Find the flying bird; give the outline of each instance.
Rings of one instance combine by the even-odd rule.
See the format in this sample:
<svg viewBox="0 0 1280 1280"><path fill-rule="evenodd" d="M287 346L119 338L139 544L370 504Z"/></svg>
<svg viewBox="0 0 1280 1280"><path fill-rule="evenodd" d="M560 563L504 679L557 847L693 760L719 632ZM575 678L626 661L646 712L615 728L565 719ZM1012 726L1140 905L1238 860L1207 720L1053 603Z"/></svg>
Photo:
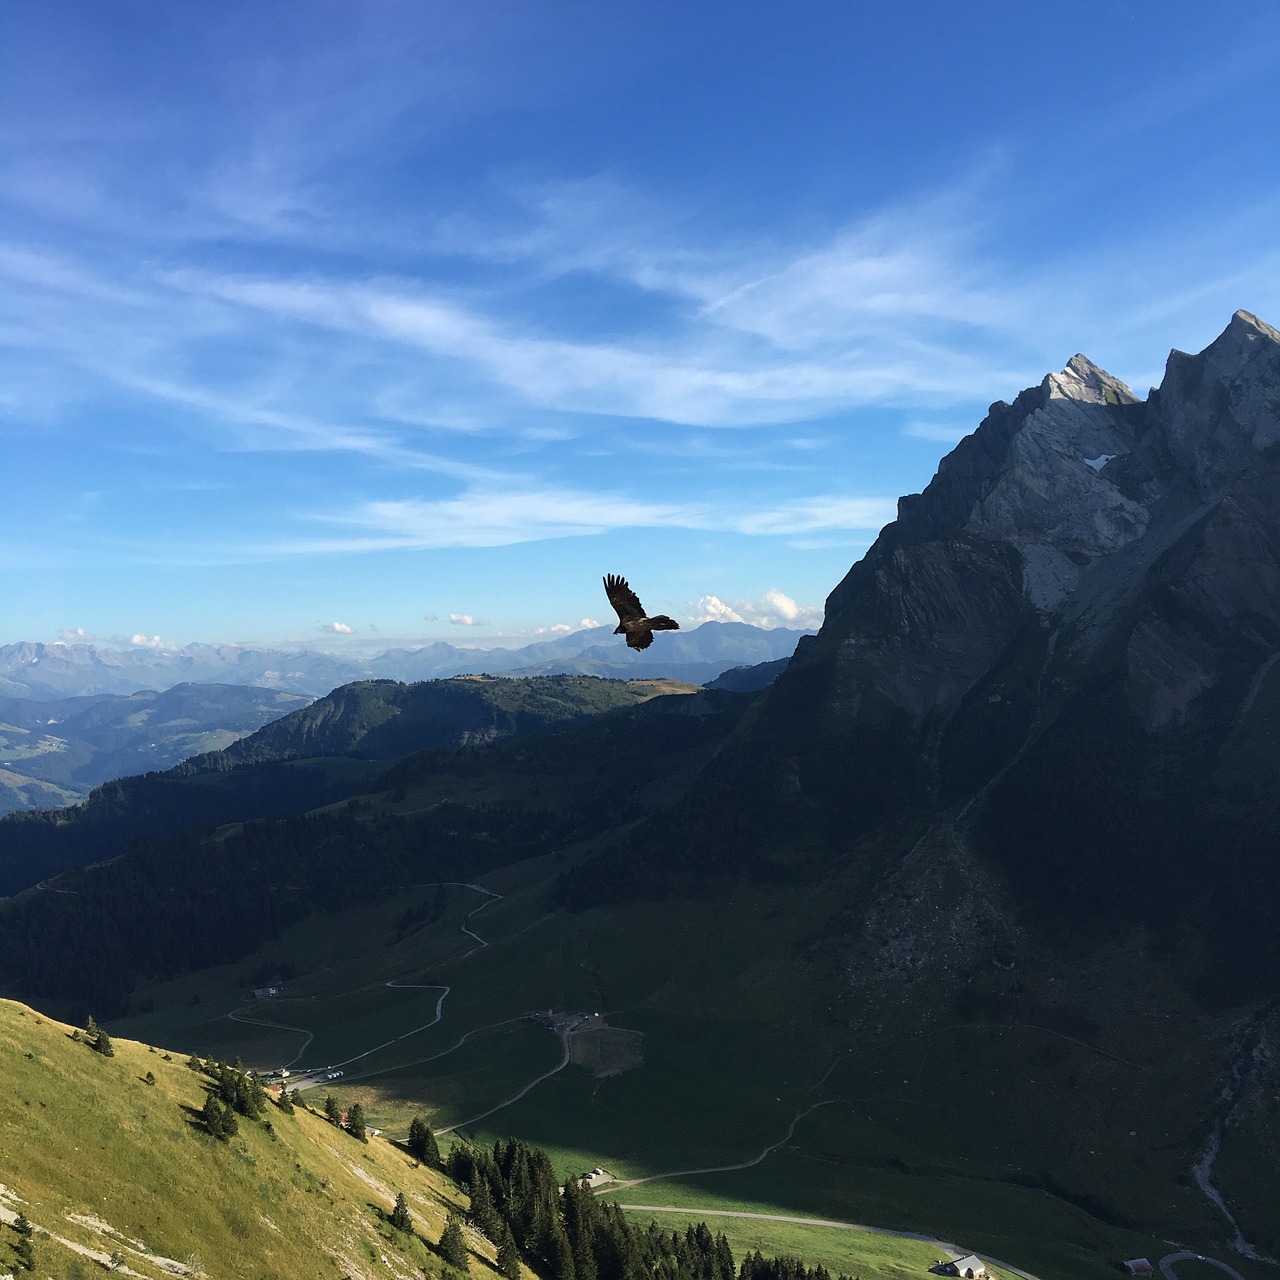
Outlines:
<svg viewBox="0 0 1280 1280"><path fill-rule="evenodd" d="M604 587L609 600L619 617L619 625L612 634L625 634L627 646L642 651L652 643L654 630L679 630L679 623L664 615L647 617L639 600L624 578L611 574L604 578Z"/></svg>

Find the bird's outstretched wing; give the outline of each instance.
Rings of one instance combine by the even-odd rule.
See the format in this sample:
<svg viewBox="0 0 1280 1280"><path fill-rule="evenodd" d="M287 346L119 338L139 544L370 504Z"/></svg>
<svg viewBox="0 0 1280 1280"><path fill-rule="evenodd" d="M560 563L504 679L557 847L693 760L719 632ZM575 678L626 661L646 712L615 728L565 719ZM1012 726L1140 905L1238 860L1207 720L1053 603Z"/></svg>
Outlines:
<svg viewBox="0 0 1280 1280"><path fill-rule="evenodd" d="M645 617L643 606L624 578L611 574L604 578L604 586L608 599L617 613L621 623Z"/></svg>

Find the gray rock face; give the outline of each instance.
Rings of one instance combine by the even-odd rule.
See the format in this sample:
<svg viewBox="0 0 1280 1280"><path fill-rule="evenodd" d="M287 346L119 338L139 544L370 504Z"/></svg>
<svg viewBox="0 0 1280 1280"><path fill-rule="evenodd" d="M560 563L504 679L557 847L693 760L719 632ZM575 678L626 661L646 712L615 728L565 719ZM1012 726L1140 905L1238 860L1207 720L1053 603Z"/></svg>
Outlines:
<svg viewBox="0 0 1280 1280"><path fill-rule="evenodd" d="M1055 610L1076 586L1082 565L1127 545L1144 534L1150 519L1145 507L1125 496L1106 473L1109 463L1132 452L1135 442L1135 424L1121 407L1138 403L1131 390L1078 354L1060 374L1049 375L1042 385L1044 405L1032 413L1011 440L1001 469L988 491L979 498L965 527L979 537L1009 543L1018 549L1024 561L1024 586L1030 602L1043 611Z"/></svg>
<svg viewBox="0 0 1280 1280"><path fill-rule="evenodd" d="M977 431L948 456L923 494L900 501L899 519L827 599L827 627L842 636L842 667L857 652L863 678L917 720L954 711L1032 612L1055 637L1062 631L1059 659L1086 657L1113 639L1117 626L1130 626L1130 695L1143 721L1155 727L1179 716L1215 680L1204 653L1204 627L1235 625L1262 605L1268 625L1280 623L1273 595L1275 521L1266 478L1248 480L1280 437L1280 333L1246 312L1237 312L1223 335L1198 356L1172 352L1163 384L1145 402L1081 355L1009 404L997 403ZM1163 562L1162 589L1174 590L1167 567L1178 563L1180 604L1203 618L1192 627L1130 616ZM837 696L848 705L852 692L842 688Z"/></svg>
<svg viewBox="0 0 1280 1280"><path fill-rule="evenodd" d="M1198 357L1175 351L1170 355L1158 398L1163 439L1178 469L1193 479L1201 496L1210 497L1250 464L1261 451L1280 441L1280 368L1277 361L1280 333L1248 312L1238 311L1223 334Z"/></svg>

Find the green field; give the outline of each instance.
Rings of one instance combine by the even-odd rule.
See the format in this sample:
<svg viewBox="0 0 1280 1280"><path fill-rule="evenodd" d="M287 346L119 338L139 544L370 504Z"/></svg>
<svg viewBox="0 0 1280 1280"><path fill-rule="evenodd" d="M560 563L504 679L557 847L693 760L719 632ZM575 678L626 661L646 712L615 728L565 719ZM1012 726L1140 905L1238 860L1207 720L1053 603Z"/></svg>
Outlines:
<svg viewBox="0 0 1280 1280"><path fill-rule="evenodd" d="M807 947L833 909L830 889L736 889L732 921L711 902L683 900L604 907L576 916L548 908L546 885L562 864L549 856L485 877L490 894L451 885L437 921L397 939L395 926L406 910L434 900L434 886L417 886L370 908L308 920L240 964L150 989L151 1011L121 1024L123 1030L182 1048L239 1052L250 1065L342 1066L344 1077L311 1090L311 1101L362 1102L373 1126L401 1135L416 1109L476 1144L514 1135L548 1151L562 1177L602 1165L620 1179L651 1179L617 1196L623 1202L824 1218L940 1237L1054 1280L1104 1280L1121 1257L1167 1253L1168 1246L1130 1223L1159 1220L1209 1253L1222 1228L1215 1210L1184 1177L1194 1129L1151 1137L1182 1062L1152 1046L1076 1035L1074 1024L1036 1026L942 1019L921 1026L905 1012L886 1010L873 1043L851 1040L840 1023L831 978L808 959ZM643 1060L618 1074L600 1075L561 1060L561 1039L527 1015L539 1009L601 1014L639 1046ZM246 976L284 959L296 970L281 999L245 1003ZM809 1236L750 1219L751 1247L781 1253ZM907 1256L862 1254L865 1274L897 1277ZM301 1029L276 1032L227 1020L236 1013ZM1187 1040L1183 1054L1210 1052L1208 1039ZM756 1161L747 1168L688 1174ZM523 1097L502 1105L543 1074Z"/></svg>

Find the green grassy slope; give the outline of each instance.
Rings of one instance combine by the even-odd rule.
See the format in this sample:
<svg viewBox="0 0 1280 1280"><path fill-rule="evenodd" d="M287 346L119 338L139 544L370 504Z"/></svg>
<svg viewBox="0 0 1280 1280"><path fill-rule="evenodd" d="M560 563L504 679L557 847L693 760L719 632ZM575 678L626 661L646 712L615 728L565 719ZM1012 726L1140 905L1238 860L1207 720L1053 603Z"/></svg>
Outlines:
<svg viewBox="0 0 1280 1280"><path fill-rule="evenodd" d="M264 1123L241 1120L238 1135L225 1144L205 1134L193 1114L203 1105L205 1080L179 1056L116 1037L114 1057L106 1058L71 1037L72 1029L13 1002L0 1002L0 1182L0 1217L22 1212L36 1227L37 1275L61 1274L78 1259L102 1261L119 1249L132 1273L153 1278L176 1273L163 1259L183 1264L178 1274L198 1272L240 1280L387 1275L441 1276L448 1270L425 1241L437 1241L449 1209L466 1203L448 1178L419 1166L389 1142L374 1137L364 1145L299 1107L292 1116L269 1104ZM415 1235L395 1232L383 1219L403 1190L415 1219ZM472 1276L489 1275L493 1249L470 1232ZM14 1231L0 1229L0 1269L9 1270Z"/></svg>

